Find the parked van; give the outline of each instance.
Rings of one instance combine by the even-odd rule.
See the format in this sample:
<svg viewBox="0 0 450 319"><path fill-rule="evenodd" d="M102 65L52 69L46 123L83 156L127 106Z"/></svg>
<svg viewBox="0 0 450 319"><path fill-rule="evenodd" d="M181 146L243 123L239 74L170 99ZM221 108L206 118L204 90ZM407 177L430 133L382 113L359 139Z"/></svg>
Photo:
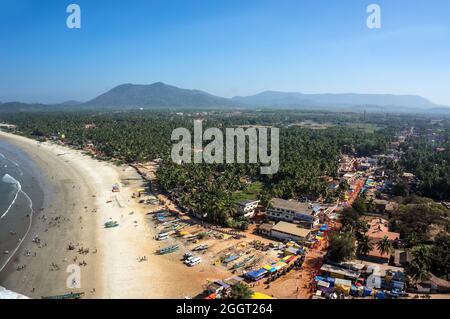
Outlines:
<svg viewBox="0 0 450 319"><path fill-rule="evenodd" d="M191 259L187 264L188 266L192 267L198 264L200 264L201 260L201 258L197 257L195 257Z"/></svg>
<svg viewBox="0 0 450 319"><path fill-rule="evenodd" d="M197 259L198 257L192 255L190 256L186 258L185 258L184 262L185 264L189 264L193 259Z"/></svg>
<svg viewBox="0 0 450 319"><path fill-rule="evenodd" d="M157 235L156 239L160 241L165 240L167 240L169 238L169 234L167 233L161 233Z"/></svg>
<svg viewBox="0 0 450 319"><path fill-rule="evenodd" d="M189 258L193 257L193 254L191 252L187 252L183 255L183 259L186 260Z"/></svg>

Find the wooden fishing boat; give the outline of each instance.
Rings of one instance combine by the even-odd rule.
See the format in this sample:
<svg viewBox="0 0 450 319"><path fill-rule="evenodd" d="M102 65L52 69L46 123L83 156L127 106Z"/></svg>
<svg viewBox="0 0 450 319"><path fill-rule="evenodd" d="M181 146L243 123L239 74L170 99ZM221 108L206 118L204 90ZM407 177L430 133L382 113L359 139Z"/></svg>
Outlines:
<svg viewBox="0 0 450 319"><path fill-rule="evenodd" d="M42 299L51 299L55 300L72 299L80 299L86 294L83 292L79 292L81 293L70 293L61 295L51 296L43 296Z"/></svg>
<svg viewBox="0 0 450 319"><path fill-rule="evenodd" d="M237 263L231 267L230 271L231 270L235 270L240 268L244 266L248 263L252 261L254 258L255 260L255 256L253 256L255 255L251 256L238 263Z"/></svg>
<svg viewBox="0 0 450 319"><path fill-rule="evenodd" d="M193 251L202 251L208 249L209 246L207 244L204 244L200 245L194 248Z"/></svg>
<svg viewBox="0 0 450 319"><path fill-rule="evenodd" d="M119 226L119 223L116 221L109 221L104 224L104 228L113 228Z"/></svg>
<svg viewBox="0 0 450 319"><path fill-rule="evenodd" d="M160 254L167 254L177 251L179 249L179 245L177 244L175 245L174 245L160 249L158 252Z"/></svg>

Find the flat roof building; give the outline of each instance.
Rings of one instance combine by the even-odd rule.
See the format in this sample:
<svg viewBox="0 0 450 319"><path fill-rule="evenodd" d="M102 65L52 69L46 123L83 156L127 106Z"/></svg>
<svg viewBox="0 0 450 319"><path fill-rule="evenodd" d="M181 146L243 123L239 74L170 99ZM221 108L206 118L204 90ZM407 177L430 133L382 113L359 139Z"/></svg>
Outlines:
<svg viewBox="0 0 450 319"><path fill-rule="evenodd" d="M268 223L264 223L260 225L258 229L259 233L267 236L271 236L271 232L274 226L274 225Z"/></svg>
<svg viewBox="0 0 450 319"><path fill-rule="evenodd" d="M302 203L297 201L293 201L276 198L271 200L271 207L267 210L267 214L270 219L274 220L292 222L301 224L304 228L312 228L319 224L318 212L317 207L314 210L312 205L308 203Z"/></svg>
<svg viewBox="0 0 450 319"><path fill-rule="evenodd" d="M304 241L308 239L311 233L311 230L299 227L298 225L282 221L281 221L271 229L271 236L280 240Z"/></svg>
<svg viewBox="0 0 450 319"><path fill-rule="evenodd" d="M331 277L335 278L348 279L353 280L359 278L361 273L357 271L342 268L334 265L328 264L323 264L323 265L320 270Z"/></svg>

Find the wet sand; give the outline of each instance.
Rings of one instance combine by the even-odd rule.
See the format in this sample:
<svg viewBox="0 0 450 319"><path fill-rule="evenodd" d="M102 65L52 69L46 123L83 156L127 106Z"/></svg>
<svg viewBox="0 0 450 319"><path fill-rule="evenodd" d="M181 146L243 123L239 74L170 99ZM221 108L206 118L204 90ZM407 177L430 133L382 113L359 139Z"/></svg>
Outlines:
<svg viewBox="0 0 450 319"><path fill-rule="evenodd" d="M78 151L50 143L42 143L22 137L0 132L0 137L17 146L29 155L41 169L44 176L50 185L44 197L43 210L37 213L31 230L17 254L0 275L0 285L33 298L76 292L85 292L84 298L181 298L198 294L208 278L217 279L226 274L217 273L212 266L205 263L194 268L188 268L179 261L182 251L168 256L155 255L155 251L162 246L167 246L172 241L161 243L153 239L156 231L149 223L148 218L149 206L141 205L131 195L146 184L133 168L126 166L118 167L110 163L98 161ZM69 265L81 263L81 289L67 287L75 282L66 279L71 275L66 270ZM110 219L120 222L118 228L104 229L103 224ZM119 193L112 193L112 186L117 183L121 185ZM27 265L21 272L15 269L21 265ZM146 256L147 260L139 263L138 258ZM40 243L32 242L36 235L40 239ZM70 243L75 246L73 250L68 249Z"/></svg>

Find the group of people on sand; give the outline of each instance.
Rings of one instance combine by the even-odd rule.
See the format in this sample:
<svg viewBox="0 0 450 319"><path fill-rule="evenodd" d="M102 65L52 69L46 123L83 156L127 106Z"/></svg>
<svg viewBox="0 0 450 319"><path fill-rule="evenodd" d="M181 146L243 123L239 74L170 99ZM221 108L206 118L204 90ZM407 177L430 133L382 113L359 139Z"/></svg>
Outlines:
<svg viewBox="0 0 450 319"><path fill-rule="evenodd" d="M138 260L138 262L143 262L147 261L147 256L142 256L144 257L139 257Z"/></svg>

